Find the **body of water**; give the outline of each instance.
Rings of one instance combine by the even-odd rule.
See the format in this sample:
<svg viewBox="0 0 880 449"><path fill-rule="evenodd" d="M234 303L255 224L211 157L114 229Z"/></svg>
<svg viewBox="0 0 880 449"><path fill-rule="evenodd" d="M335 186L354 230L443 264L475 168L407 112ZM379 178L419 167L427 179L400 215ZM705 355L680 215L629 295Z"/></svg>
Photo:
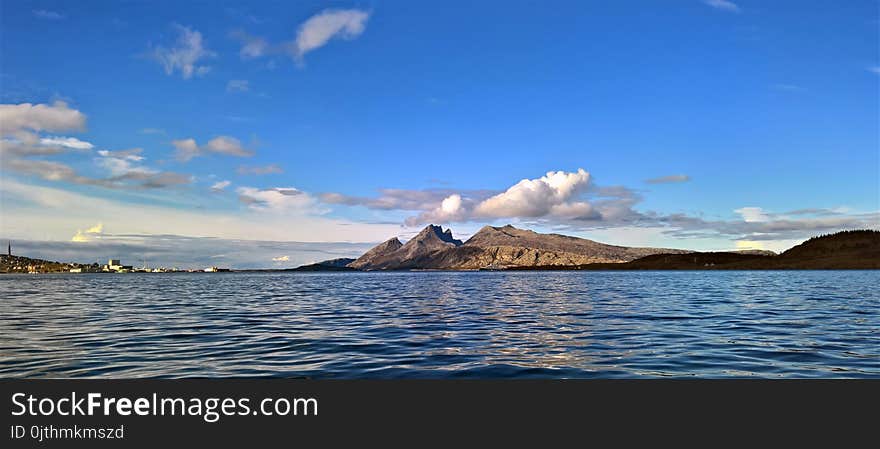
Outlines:
<svg viewBox="0 0 880 449"><path fill-rule="evenodd" d="M0 377L193 377L262 376L331 378L538 377L565 378L600 377L880 377L880 271L685 271L677 272L501 272L89 274L0 275Z"/></svg>

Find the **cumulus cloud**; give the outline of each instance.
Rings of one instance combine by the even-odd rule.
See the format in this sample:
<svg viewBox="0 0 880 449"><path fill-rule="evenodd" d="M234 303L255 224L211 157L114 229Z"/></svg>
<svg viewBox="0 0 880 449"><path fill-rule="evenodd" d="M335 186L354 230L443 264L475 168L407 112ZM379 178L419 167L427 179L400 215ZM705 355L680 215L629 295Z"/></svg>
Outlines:
<svg viewBox="0 0 880 449"><path fill-rule="evenodd" d="M185 26L175 24L174 28L178 33L178 37L174 45L169 48L158 46L152 49L151 57L161 65L167 75L171 75L176 71L180 72L183 79L189 79L194 75L201 76L210 71L210 66L204 65L201 61L217 56L214 52L206 48L201 33Z"/></svg>
<svg viewBox="0 0 880 449"><path fill-rule="evenodd" d="M62 102L50 104L0 104L0 155L2 159L1 169L39 177L46 180L117 189L132 188L154 189L191 183L191 177L177 173L165 172L145 167L141 163L144 159L139 148L120 151L99 150L94 161L97 166L107 171L109 176L101 178L83 175L66 163L48 160L37 160L32 157L54 155L70 149L88 153L95 147L92 143L73 137L39 135L43 132L76 131L85 129L86 115ZM210 145L210 151L233 151L228 142L222 141Z"/></svg>
<svg viewBox="0 0 880 449"><path fill-rule="evenodd" d="M644 181L649 184L657 184L680 183L690 181L691 179L688 175L681 174L677 175L672 175L653 178Z"/></svg>
<svg viewBox="0 0 880 449"><path fill-rule="evenodd" d="M595 220L603 214L619 215L618 210L627 211L639 198L630 190L622 187L602 188L591 185L589 173L581 168L574 172L552 171L539 178L522 180L504 191L437 189L414 190L396 189L382 189L376 198L351 196L338 193L322 193L317 196L323 203L366 207L371 209L417 211L418 215L407 218L405 224L413 226L430 222L439 223L492 220L506 218L534 218L553 217L558 219L583 220ZM587 192L597 200L593 204L585 198Z"/></svg>
<svg viewBox="0 0 880 449"><path fill-rule="evenodd" d="M311 17L300 26L295 41L289 46L292 55L296 60L301 61L305 54L326 45L331 39L336 38L351 40L361 35L365 29L370 13L356 9L328 9Z"/></svg>
<svg viewBox="0 0 880 449"><path fill-rule="evenodd" d="M237 173L240 175L257 175L274 174L278 174L283 173L283 169L279 165L275 164L271 164L263 166L239 166L237 169Z"/></svg>
<svg viewBox="0 0 880 449"><path fill-rule="evenodd" d="M286 255L282 256L274 257L272 259L273 262L288 262L290 261L290 257Z"/></svg>
<svg viewBox="0 0 880 449"><path fill-rule="evenodd" d="M25 130L38 132L45 131L54 132L75 130L80 131L85 129L86 115L79 111L71 108L64 102L57 101L50 105L25 103L17 104L0 104L0 134L7 134Z"/></svg>
<svg viewBox="0 0 880 449"><path fill-rule="evenodd" d="M215 183L211 186L211 191L216 192L221 192L225 190L225 188L232 184L231 183L231 182L227 180L223 180Z"/></svg>
<svg viewBox="0 0 880 449"><path fill-rule="evenodd" d="M226 91L229 92L249 92L249 82L246 80L231 80L227 82Z"/></svg>
<svg viewBox="0 0 880 449"><path fill-rule="evenodd" d="M730 12L740 12L741 10L738 5L728 0L704 0L705 4L719 10Z"/></svg>
<svg viewBox="0 0 880 449"><path fill-rule="evenodd" d="M199 146L193 138L173 140L172 145L177 149L176 158L181 161L187 161L195 157L209 153L227 155L239 157L249 157L254 155L254 151L243 146L239 140L232 137L224 136L219 136L210 140L204 146Z"/></svg>
<svg viewBox="0 0 880 449"><path fill-rule="evenodd" d="M317 196L320 201L329 204L366 207L370 209L412 211L418 212L404 221L408 227L430 223L515 221L527 226L552 226L559 231L576 232L623 229L650 229L658 234L676 238L720 238L735 241L774 241L774 247L811 236L846 229L880 228L880 212L853 213L849 210L812 208L776 213L754 206L735 209L738 219L711 219L680 213L665 214L652 211L640 211L635 208L642 199L638 192L623 186L598 186L592 183L589 173L579 170L575 172L556 171L535 179L524 179L502 192L443 189L412 190L384 189L379 197L359 197L333 193L324 193Z"/></svg>
<svg viewBox="0 0 880 449"><path fill-rule="evenodd" d="M487 199L477 205L474 211L476 216L490 218L535 217L550 215L570 216L574 217L589 212L590 207L588 203L571 200L578 194L586 190L590 181L590 174L581 168L575 172L566 172L562 171L550 172L540 178L534 179L524 179L508 189L504 192Z"/></svg>

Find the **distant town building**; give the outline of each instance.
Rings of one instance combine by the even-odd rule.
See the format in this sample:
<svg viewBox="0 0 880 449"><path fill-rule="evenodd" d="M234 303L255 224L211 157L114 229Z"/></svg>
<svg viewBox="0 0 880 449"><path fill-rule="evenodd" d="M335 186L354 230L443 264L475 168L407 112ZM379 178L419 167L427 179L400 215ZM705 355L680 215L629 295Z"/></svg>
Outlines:
<svg viewBox="0 0 880 449"><path fill-rule="evenodd" d="M122 265L120 259L109 259L108 264L104 265L102 271L126 272L130 271L134 268L131 266Z"/></svg>

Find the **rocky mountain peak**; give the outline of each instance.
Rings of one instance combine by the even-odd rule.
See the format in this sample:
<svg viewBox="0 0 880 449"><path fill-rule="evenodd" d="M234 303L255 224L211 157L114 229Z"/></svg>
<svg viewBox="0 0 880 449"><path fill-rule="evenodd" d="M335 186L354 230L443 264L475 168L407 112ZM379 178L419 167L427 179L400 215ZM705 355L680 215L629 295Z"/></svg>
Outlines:
<svg viewBox="0 0 880 449"><path fill-rule="evenodd" d="M421 241L439 239L441 242L450 243L456 246L461 246L462 241L454 238L451 229L447 229L444 231L441 226L430 224L406 244L408 244L413 241Z"/></svg>

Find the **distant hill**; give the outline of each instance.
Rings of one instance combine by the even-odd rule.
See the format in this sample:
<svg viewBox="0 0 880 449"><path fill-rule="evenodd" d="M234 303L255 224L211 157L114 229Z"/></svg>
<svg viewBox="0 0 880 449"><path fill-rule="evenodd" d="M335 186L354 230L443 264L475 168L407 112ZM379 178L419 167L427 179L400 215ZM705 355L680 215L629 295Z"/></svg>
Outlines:
<svg viewBox="0 0 880 449"><path fill-rule="evenodd" d="M282 271L356 271L356 269L346 266L355 261L355 259L347 258L338 258L301 266L296 268L286 269Z"/></svg>
<svg viewBox="0 0 880 449"><path fill-rule="evenodd" d="M661 253L684 253L688 251L672 249L637 248L609 245L585 239L555 234L540 234L530 230L518 229L510 225L499 227L485 226L465 243L453 238L451 230L444 230L439 226L429 225L404 245L395 237L373 248L348 266L364 270L439 269L468 269L553 266L568 266L602 262L627 262L647 255Z"/></svg>
<svg viewBox="0 0 880 449"><path fill-rule="evenodd" d="M30 258L21 256L2 254L0 257L0 273L23 273L34 272L39 273L60 272L67 271L71 268L79 266L81 264L66 263Z"/></svg>
<svg viewBox="0 0 880 449"><path fill-rule="evenodd" d="M698 252L686 254L660 254L648 256L626 263L612 264L607 263L579 265L564 267L533 267L539 269L621 270L741 270L764 269L880 269L880 231L870 230L840 232L812 238L778 255L747 254L728 252Z"/></svg>

